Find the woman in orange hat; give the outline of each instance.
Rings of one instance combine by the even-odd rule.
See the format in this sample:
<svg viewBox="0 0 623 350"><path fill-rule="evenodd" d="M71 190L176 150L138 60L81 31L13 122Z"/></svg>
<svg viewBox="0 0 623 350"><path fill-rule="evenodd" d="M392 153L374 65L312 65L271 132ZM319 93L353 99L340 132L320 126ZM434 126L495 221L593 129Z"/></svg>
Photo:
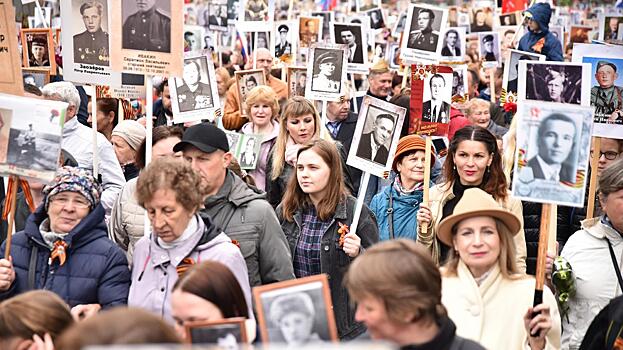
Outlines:
<svg viewBox="0 0 623 350"><path fill-rule="evenodd" d="M416 216L423 198L423 188L425 161L425 140L417 135L409 135L400 139L394 158L392 169L397 175L391 185L373 197L370 208L378 220L380 240L387 240L397 238L406 238L416 240L417 236L417 221ZM431 146L431 166L435 164L435 153Z"/></svg>

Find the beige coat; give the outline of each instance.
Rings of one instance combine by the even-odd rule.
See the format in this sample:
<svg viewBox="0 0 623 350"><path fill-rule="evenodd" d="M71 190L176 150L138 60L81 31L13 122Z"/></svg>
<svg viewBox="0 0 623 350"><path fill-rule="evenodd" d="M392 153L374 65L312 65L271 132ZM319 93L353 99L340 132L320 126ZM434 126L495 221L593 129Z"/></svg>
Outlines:
<svg viewBox="0 0 623 350"><path fill-rule="evenodd" d="M478 342L486 348L492 350L512 350L529 349L528 342L528 335L524 326L523 316L532 305L535 285L535 279L527 276L512 280L503 277L497 264L485 279L478 286L467 266L463 262L459 262L456 276L443 276L442 281L442 302L447 309L449 317L453 320L457 328L457 335ZM552 327L546 337L546 349L560 349L561 341L561 322L555 298L549 289L545 287L543 298L545 304L549 305Z"/></svg>
<svg viewBox="0 0 623 350"><path fill-rule="evenodd" d="M432 224L428 229L427 236L433 234L437 235L435 231L441 220L445 203L454 197L452 190L452 184L445 183L436 185L429 189L429 205L432 215ZM516 261L519 272L526 273L526 261L527 251L523 226L523 208L520 200L511 197L509 193L506 201L501 206L517 215L521 222L522 229L516 234L514 238L516 249ZM422 239L422 235L420 227L418 227L418 242L424 245L431 253L435 261L439 266L439 248L436 240L427 243L427 239Z"/></svg>
<svg viewBox="0 0 623 350"><path fill-rule="evenodd" d="M121 193L115 202L108 224L109 237L125 251L129 261L131 263L134 246L144 234L144 222L145 218L144 214L145 210L139 205L135 197L137 182L138 178L134 178L126 183Z"/></svg>

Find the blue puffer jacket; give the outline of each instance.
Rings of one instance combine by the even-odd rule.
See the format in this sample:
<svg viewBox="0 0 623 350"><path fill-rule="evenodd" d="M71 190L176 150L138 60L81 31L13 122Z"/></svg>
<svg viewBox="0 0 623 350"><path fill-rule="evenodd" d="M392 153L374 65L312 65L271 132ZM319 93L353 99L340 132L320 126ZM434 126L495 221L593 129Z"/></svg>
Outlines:
<svg viewBox="0 0 623 350"><path fill-rule="evenodd" d="M389 205L389 196L393 196L393 224L394 238L404 238L416 240L417 236L417 222L416 215L423 198L423 191L417 191L411 195L399 195L393 184L384 188L383 191L374 196L369 207L375 215L379 226L379 236L381 241L390 240L388 216L387 211Z"/></svg>
<svg viewBox="0 0 623 350"><path fill-rule="evenodd" d="M80 222L64 239L68 246L66 262L60 267L58 259L49 264L50 250L44 241L38 227L48 216L42 205L35 213L29 216L25 229L13 236L11 251L16 278L10 289L0 295L0 301L29 290L28 273L32 249L37 246L36 271L34 282L34 289L45 289L56 293L72 307L81 304L99 304L104 308L127 304L130 282L130 274L126 257L121 249L108 239L104 217L105 209L100 204ZM6 241L2 246L0 255L4 255Z"/></svg>
<svg viewBox="0 0 623 350"><path fill-rule="evenodd" d="M548 3L537 3L527 10L532 16L532 17L539 25L540 31L535 33L529 30L520 40L518 47L519 50L529 52L545 55L547 61L563 61L563 53L561 43L549 30L549 26L552 10ZM536 44L544 37L544 42L541 48L535 47Z"/></svg>

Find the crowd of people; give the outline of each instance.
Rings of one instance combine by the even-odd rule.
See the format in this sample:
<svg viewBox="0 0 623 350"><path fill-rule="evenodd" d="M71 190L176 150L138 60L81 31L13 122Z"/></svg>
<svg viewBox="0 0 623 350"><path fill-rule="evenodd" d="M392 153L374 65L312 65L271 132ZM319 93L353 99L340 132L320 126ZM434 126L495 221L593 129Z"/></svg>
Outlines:
<svg viewBox="0 0 623 350"><path fill-rule="evenodd" d="M169 79L160 77L154 84L153 129L147 129L142 103L114 98L89 99L81 87L67 81L50 82L41 88L26 86L28 97L67 102L61 153L55 178L49 183L29 181L36 210L30 213L27 194L20 192L16 198L13 233L3 226L2 239L11 234L10 256L4 256L8 240L0 248L0 349L79 349L91 345L180 343L191 341L185 326L193 322L243 318L248 343L262 344L254 287L326 274L337 336L340 342L382 340L404 349L620 349L623 343L623 278L620 272L623 243L623 139L600 138L596 165L597 189L586 187L584 208L558 206L549 223L557 248L548 251L542 301L534 305L542 204L515 199L511 191L518 127L512 111L500 107L501 81L500 67L488 75L470 47L464 56L469 63L467 73L465 95L444 107L443 119L429 109L430 119L450 124L447 137L428 144L424 137L408 132L413 128L411 89L386 59L376 59L367 76L352 75L339 100L327 102L325 108L304 96L290 96L272 51L259 47L243 61L242 47L221 54L215 73L222 114L215 120L174 125ZM347 163L351 150L364 94L405 108L408 115L400 129L392 115L378 117L365 137L371 158L385 157L392 166L386 178L373 176L363 183L365 169ZM563 48L548 30L552 8L546 3L538 3L526 10L526 32L518 41L518 50L546 55L546 61L563 61ZM271 308L269 315L287 343L293 327L313 327L281 323L282 315L299 312L312 321L319 312L307 297L291 298L292 309ZM229 138L234 131L242 135L261 135L255 168L243 170ZM252 67L262 70L266 83L247 90L242 104L233 72ZM551 279L561 261L570 266L571 292L562 289ZM382 145L394 132L400 134L395 153ZM472 30L491 26L481 12L476 14ZM591 189L597 192L594 217L587 216ZM285 40L289 27L278 27L285 34L277 49L290 53ZM319 336L308 329L307 343L320 342ZM439 34L431 32L414 37L417 42ZM260 9L268 3L259 0L250 2ZM97 130L90 128L95 117Z"/></svg>

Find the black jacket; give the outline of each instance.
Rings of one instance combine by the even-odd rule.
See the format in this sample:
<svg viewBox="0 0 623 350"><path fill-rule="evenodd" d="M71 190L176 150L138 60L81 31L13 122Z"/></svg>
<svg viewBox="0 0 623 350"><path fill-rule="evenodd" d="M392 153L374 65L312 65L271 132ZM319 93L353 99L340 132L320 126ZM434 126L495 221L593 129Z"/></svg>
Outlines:
<svg viewBox="0 0 623 350"><path fill-rule="evenodd" d="M364 325L355 321L355 308L349 297L347 289L343 285L343 279L352 259L339 246L338 221L351 227L357 199L348 195L336 208L332 222L322 236L320 256L321 264L321 271L328 276L337 328L340 339L345 340L352 339L364 333L365 329ZM361 249L366 249L379 241L379 233L375 215L364 205L361 213L356 234L361 238ZM303 223L303 217L302 210L297 211L294 215L292 222L285 220L280 206L276 211L290 248L293 260Z"/></svg>
<svg viewBox="0 0 623 350"><path fill-rule="evenodd" d="M350 112L349 113L348 117L340 124L340 128L336 137L335 140L340 142L344 148L344 152L347 156L349 154L352 141L354 133L358 118L357 114ZM360 180L362 175L362 171L356 168L349 166L347 166L349 172L351 176L353 188L353 195L357 194L359 190Z"/></svg>
<svg viewBox="0 0 623 350"><path fill-rule="evenodd" d="M430 341L423 344L402 346L399 350L484 350L484 347L473 341L462 338L456 335L456 327L453 321L448 317L443 317L438 321L439 333Z"/></svg>
<svg viewBox="0 0 623 350"><path fill-rule="evenodd" d="M379 146L374 158L372 158L372 144L371 146L372 138L372 132L364 134L362 133L356 154L358 157L366 159L379 164L385 165L388 159L389 153L388 149L383 145Z"/></svg>
<svg viewBox="0 0 623 350"><path fill-rule="evenodd" d="M623 341L623 296L619 296L611 300L609 304L603 309L599 313L593 320L590 325L580 346L580 350L609 350L620 349L620 347L615 347L615 343L620 345Z"/></svg>

